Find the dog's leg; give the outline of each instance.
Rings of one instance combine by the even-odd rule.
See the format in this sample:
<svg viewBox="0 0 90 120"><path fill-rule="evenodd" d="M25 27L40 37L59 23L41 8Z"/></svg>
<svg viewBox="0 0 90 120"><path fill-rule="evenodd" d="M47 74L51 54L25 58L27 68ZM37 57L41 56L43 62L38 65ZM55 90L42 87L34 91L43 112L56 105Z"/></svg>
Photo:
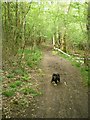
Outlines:
<svg viewBox="0 0 90 120"><path fill-rule="evenodd" d="M57 83L57 78L55 81L56 85Z"/></svg>
<svg viewBox="0 0 90 120"><path fill-rule="evenodd" d="M57 74L57 79L59 83L60 81L60 76L61 75Z"/></svg>
<svg viewBox="0 0 90 120"><path fill-rule="evenodd" d="M51 83L54 81L54 75L53 73Z"/></svg>

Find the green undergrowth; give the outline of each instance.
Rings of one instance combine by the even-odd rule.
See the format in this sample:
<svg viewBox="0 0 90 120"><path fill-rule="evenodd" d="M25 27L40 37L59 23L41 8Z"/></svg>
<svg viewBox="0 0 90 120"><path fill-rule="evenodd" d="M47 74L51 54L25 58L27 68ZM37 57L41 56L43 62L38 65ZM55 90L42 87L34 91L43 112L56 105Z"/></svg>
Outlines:
<svg viewBox="0 0 90 120"><path fill-rule="evenodd" d="M88 79L89 75L88 77L89 73L88 75L89 68L87 67L82 63L78 60L76 60L76 57L72 56L69 57L57 51L53 50L52 53L53 55L57 55L56 54L63 58L64 58L69 61L70 61L72 65L77 67L80 71L83 79L83 81L85 85L89 85L90 87L90 80Z"/></svg>
<svg viewBox="0 0 90 120"><path fill-rule="evenodd" d="M16 62L14 63L13 61L13 68L12 70L8 70L6 76L5 74L6 81L10 81L5 83L7 87L6 86L3 90L3 93L2 94L7 97L10 97L15 96L16 91L17 92L23 93L24 95L29 94L33 96L36 96L41 95L41 92L36 90L38 88L34 86L36 85L35 84L33 78L30 73L30 70L34 70L37 66L38 67L39 64L42 58L42 53L40 49L38 48L36 48L32 50L28 49L25 49L24 52L23 56L24 56L21 62L21 64L18 68L18 64ZM20 50L19 49L18 53L21 57L22 51L23 50ZM31 87L33 88L28 88L28 86ZM27 86L27 88L25 88L23 87ZM25 89L22 89L23 88Z"/></svg>
<svg viewBox="0 0 90 120"><path fill-rule="evenodd" d="M24 58L26 65L32 68L33 68L38 65L42 57L42 53L40 49L39 48L35 48L33 49L29 50L31 49L25 49L24 52ZM19 50L19 54L23 53L22 52L22 50Z"/></svg>
<svg viewBox="0 0 90 120"><path fill-rule="evenodd" d="M33 96L36 96L41 95L41 92L38 92L32 88L28 87L30 88L26 88L22 89L22 91L25 95L30 94Z"/></svg>
<svg viewBox="0 0 90 120"><path fill-rule="evenodd" d="M16 81L10 84L11 89L12 88L15 88L19 86L21 86L22 82L19 80Z"/></svg>
<svg viewBox="0 0 90 120"><path fill-rule="evenodd" d="M27 74L24 74L21 78L22 81L30 81L31 80L31 76Z"/></svg>
<svg viewBox="0 0 90 120"><path fill-rule="evenodd" d="M33 96L38 96L42 95L42 92L40 91L35 90L34 88L30 88L30 86L26 88L24 88L19 90L19 92L25 95L29 95L29 94ZM22 84L15 85L17 84L12 83L14 84L10 85L10 87L6 90L2 92L3 95L7 97L10 97L15 96L15 92L17 92L18 88L16 87ZM31 85L32 87L32 84Z"/></svg>
<svg viewBox="0 0 90 120"><path fill-rule="evenodd" d="M22 75L27 74L27 70L26 72L24 68L14 68L16 69L12 70L12 74L17 75L21 75L24 76Z"/></svg>
<svg viewBox="0 0 90 120"><path fill-rule="evenodd" d="M1 93L3 94L3 95L7 97L11 97L15 95L15 93L16 89L9 88Z"/></svg>

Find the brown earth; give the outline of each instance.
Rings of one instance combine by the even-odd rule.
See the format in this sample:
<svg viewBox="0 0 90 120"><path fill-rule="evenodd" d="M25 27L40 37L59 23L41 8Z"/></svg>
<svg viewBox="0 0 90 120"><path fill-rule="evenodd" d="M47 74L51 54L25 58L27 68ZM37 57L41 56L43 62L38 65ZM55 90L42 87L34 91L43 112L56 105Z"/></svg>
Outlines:
<svg viewBox="0 0 90 120"><path fill-rule="evenodd" d="M87 118L88 116L88 87L84 85L82 77L81 77L79 69L74 66L68 61L63 58L62 58L57 55L53 55L52 52L52 48L46 48L42 50L44 55L42 60L40 64L41 65L37 67L39 68L31 73L31 69L30 72L31 76L35 77L34 78L34 82L38 83L39 87L39 91L40 90L44 93L40 96L36 96L35 99L34 98L31 104L27 107L24 106L23 111L22 108L20 112L19 108L19 104L13 106L12 102L10 102L14 100L11 98L13 97L9 98L4 97L3 103L5 111L7 107L7 111L3 112L4 116L6 116L6 115L14 118L18 117L19 118L23 117L24 118ZM52 83L51 84L52 75L55 71L55 73L57 72L60 74L61 82L56 85ZM29 99L30 95L29 98L27 95L28 99ZM19 95L18 97L20 97ZM24 97L25 99L25 96ZM23 112L24 111L26 112Z"/></svg>
<svg viewBox="0 0 90 120"><path fill-rule="evenodd" d="M82 77L81 77L79 69L74 66L72 66L70 62L56 55L52 55L52 53L50 49L46 49L48 50L44 50L44 56L42 61L40 64L40 68L43 72L45 74L41 77L42 76L38 75L38 80L42 80L39 87L41 88L44 94L41 96L36 97L36 98L33 105L31 106L26 110L25 117L27 117L32 118L30 117L37 118L87 118L88 116L88 90L86 86L83 83ZM57 86L50 82L52 77L52 75L54 72L58 72L61 76L61 84L60 82Z"/></svg>

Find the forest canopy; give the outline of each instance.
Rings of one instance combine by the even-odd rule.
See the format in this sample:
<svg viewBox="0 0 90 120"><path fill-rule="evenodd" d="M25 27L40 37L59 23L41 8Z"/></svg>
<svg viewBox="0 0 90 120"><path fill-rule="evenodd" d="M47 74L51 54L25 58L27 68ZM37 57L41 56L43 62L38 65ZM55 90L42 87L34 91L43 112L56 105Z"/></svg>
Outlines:
<svg viewBox="0 0 90 120"><path fill-rule="evenodd" d="M76 1L76 2L73 0L65 2L66 1L61 2L61 0L29 0L25 2L21 2L20 0L16 0L15 2L10 2L6 1L2 2L2 25L3 33L2 37L3 41L3 61L7 61L7 58L10 62L17 54L19 49L23 50L28 46L32 49L42 44L42 43L49 42L49 44L52 44L63 51L68 53L73 54L72 52L74 52L78 50L81 51L81 50L85 52L87 45L88 36L87 33L87 28L88 20L87 22L88 8L88 4L89 3L81 1L83 2Z"/></svg>

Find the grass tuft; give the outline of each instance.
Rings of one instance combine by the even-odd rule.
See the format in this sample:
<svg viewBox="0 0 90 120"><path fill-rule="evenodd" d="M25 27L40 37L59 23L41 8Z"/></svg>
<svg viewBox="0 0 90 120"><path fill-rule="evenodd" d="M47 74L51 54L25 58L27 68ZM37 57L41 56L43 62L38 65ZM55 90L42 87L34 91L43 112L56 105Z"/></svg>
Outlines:
<svg viewBox="0 0 90 120"><path fill-rule="evenodd" d="M2 94L7 97L11 97L14 96L15 92L15 90L11 89L4 91Z"/></svg>
<svg viewBox="0 0 90 120"><path fill-rule="evenodd" d="M12 88L16 88L16 87L21 85L23 83L20 81L15 81L15 82L10 84L11 89Z"/></svg>
<svg viewBox="0 0 90 120"><path fill-rule="evenodd" d="M22 91L25 95L30 94L33 96L37 96L41 94L35 90L31 88L24 88Z"/></svg>

